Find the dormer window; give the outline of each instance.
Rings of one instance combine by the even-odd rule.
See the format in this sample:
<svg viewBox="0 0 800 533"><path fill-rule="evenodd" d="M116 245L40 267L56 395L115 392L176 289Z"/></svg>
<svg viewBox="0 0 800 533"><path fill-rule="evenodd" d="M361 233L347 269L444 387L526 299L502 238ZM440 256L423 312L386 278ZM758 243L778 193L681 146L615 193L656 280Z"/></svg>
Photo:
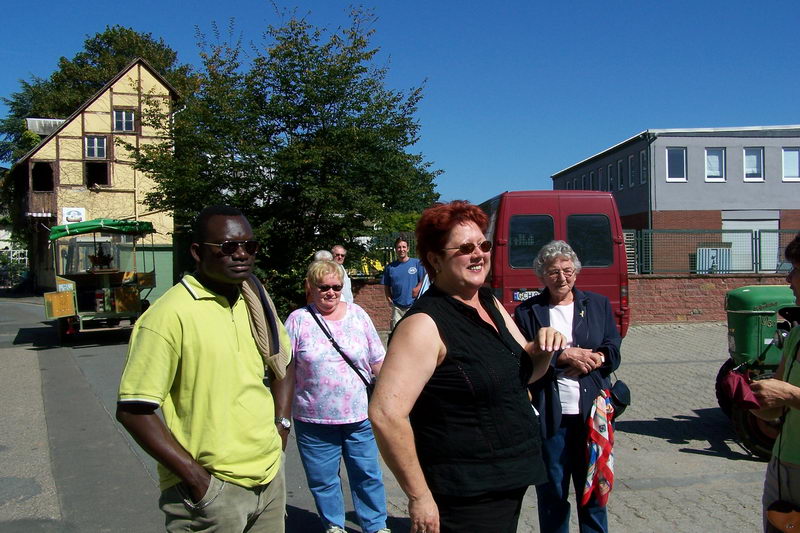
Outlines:
<svg viewBox="0 0 800 533"><path fill-rule="evenodd" d="M119 132L135 132L135 114L134 110L116 109L118 110L114 110L114 131Z"/></svg>
<svg viewBox="0 0 800 533"><path fill-rule="evenodd" d="M85 151L87 159L106 159L106 136L86 136L85 141Z"/></svg>

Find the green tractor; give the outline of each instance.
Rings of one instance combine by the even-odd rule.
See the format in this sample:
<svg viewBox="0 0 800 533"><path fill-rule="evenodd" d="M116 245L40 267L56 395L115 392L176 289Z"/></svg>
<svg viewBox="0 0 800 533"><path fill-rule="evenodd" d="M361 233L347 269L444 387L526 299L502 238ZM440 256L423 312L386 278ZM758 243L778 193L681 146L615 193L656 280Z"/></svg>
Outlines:
<svg viewBox="0 0 800 533"><path fill-rule="evenodd" d="M800 310L789 285L754 285L733 289L726 294L726 308L728 324L728 348L730 357L719 370L716 382L716 391L718 402L722 410L731 420L742 445L750 452L761 459L768 460L771 455L773 444L779 430L779 425L757 418L748 409L738 405L721 384L730 372L737 371L743 374L749 382L773 377L780 361L784 341L792 327L796 326L800 317Z"/></svg>

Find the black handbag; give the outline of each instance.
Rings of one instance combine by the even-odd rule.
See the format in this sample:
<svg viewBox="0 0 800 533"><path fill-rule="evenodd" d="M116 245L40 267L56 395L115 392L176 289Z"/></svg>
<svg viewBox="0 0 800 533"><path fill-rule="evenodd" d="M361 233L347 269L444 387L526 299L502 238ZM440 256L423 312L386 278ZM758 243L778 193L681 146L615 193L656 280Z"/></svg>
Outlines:
<svg viewBox="0 0 800 533"><path fill-rule="evenodd" d="M614 372L615 381L610 390L612 403L614 407L614 419L618 418L626 409L631 404L631 391L624 381L616 378L616 374Z"/></svg>
<svg viewBox="0 0 800 533"><path fill-rule="evenodd" d="M321 322L310 305L305 307L311 315L330 341L332 345L339 353L342 358L352 369L358 376L365 385L368 401L370 400L375 387L374 382L366 379L353 362L343 351L327 328Z"/></svg>

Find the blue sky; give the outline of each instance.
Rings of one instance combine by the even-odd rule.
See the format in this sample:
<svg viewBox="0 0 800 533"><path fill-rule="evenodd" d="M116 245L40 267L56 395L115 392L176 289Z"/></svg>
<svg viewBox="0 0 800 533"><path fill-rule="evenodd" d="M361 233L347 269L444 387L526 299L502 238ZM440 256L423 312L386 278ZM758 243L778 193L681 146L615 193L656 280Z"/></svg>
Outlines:
<svg viewBox="0 0 800 533"><path fill-rule="evenodd" d="M404 90L424 83L424 97L417 116L422 126L420 143L411 148L444 172L437 180L437 189L444 200L465 199L478 203L505 190L551 189L550 175L645 129L799 124L800 76L798 69L800 2L792 1L587 1L557 2L523 1L363 1L377 15L373 44L381 49L377 60L389 64L388 86ZM49 76L61 56L73 57L89 34L100 32L108 25L120 24L160 37L179 52L179 61L198 65L196 29L209 33L214 20L224 29L232 17L244 41L259 41L266 24L279 22L269 1L241 0L234 2L146 0L123 4L42 1L13 3L3 10L4 31L0 33L0 96L8 96L30 75ZM281 1L279 5L296 8L315 24L333 29L347 22L347 1Z"/></svg>

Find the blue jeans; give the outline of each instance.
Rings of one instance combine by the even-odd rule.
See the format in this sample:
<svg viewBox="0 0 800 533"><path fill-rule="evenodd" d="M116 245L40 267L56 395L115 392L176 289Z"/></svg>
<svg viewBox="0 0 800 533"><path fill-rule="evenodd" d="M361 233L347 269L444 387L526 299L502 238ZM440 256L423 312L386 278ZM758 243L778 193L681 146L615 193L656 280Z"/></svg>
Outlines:
<svg viewBox="0 0 800 533"><path fill-rule="evenodd" d="M552 437L544 440L542 450L549 481L536 486L540 531L544 533L569 533L570 504L568 500L570 480L574 483L577 502L581 500L588 467L586 458L587 430L586 424L580 415L564 415L560 427ZM600 506L593 495L586 507L578 505L579 528L581 533L608 533L606 506Z"/></svg>
<svg viewBox="0 0 800 533"><path fill-rule="evenodd" d="M343 456L351 489L354 508L362 529L366 533L372 533L386 527L386 501L377 447L369 420L354 423L333 425L309 423L295 420L297 445L311 492L314 498L318 513L326 528L333 525L344 528L345 518L344 501L339 473L340 461Z"/></svg>

